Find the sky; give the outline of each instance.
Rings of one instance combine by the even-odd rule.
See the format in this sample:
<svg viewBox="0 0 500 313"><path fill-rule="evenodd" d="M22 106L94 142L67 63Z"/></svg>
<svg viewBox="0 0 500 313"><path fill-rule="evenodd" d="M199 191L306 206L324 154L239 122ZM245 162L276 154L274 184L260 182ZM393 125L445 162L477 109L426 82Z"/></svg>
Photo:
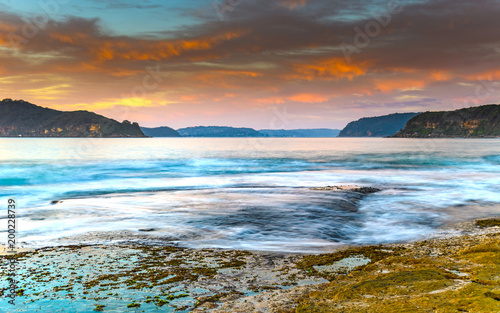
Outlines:
<svg viewBox="0 0 500 313"><path fill-rule="evenodd" d="M500 1L488 0L350 0L163 0L138 1L120 0L0 0L0 98L22 99L38 105L66 111L89 110L120 121L127 119L148 127L167 126L175 128L203 125L282 129L309 128L342 128L349 122L364 117L394 113L448 110L500 102Z"/></svg>

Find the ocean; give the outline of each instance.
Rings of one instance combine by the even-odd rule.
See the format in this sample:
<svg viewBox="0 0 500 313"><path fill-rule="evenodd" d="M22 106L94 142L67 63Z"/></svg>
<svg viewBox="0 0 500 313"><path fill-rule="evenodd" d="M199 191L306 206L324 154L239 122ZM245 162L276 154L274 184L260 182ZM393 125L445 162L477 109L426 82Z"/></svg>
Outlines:
<svg viewBox="0 0 500 313"><path fill-rule="evenodd" d="M23 247L40 247L76 243L109 243L122 241L161 242L196 248L206 247L307 253L329 251L346 244L371 244L404 242L432 236L448 223L499 215L500 191L500 139L396 139L374 138L143 138L139 139L43 138L2 138L0 142L0 194L5 206L1 216L6 226L8 198L17 200L17 239ZM355 185L380 188L380 192L354 198L339 192L310 190L312 186ZM7 229L3 228L4 241L7 242Z"/></svg>

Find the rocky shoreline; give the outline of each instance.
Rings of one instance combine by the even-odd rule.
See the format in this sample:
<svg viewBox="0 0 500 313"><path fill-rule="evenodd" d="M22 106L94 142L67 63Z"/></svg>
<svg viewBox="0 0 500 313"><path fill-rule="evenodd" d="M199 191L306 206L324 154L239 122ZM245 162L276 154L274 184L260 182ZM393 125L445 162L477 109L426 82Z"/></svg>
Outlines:
<svg viewBox="0 0 500 313"><path fill-rule="evenodd" d="M145 312L158 309L163 312L372 312L396 310L450 312L499 312L500 305L500 219L491 218L449 226L444 231L448 236L411 243L368 246L345 247L335 253L312 255L241 251L216 249L189 249L163 245L151 246L132 244L102 245L77 245L30 250L13 255L18 265L17 309L23 307L30 312L49 310L63 307L81 312L103 311L108 312ZM2 296L6 293L6 275L3 271L0 278ZM8 261L8 256L2 255L2 265Z"/></svg>

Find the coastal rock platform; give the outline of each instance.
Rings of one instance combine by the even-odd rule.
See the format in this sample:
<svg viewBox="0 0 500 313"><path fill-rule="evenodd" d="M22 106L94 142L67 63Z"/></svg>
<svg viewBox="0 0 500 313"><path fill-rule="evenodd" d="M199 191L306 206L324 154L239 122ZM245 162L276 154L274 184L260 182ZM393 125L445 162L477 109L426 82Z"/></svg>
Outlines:
<svg viewBox="0 0 500 313"><path fill-rule="evenodd" d="M216 249L191 249L166 245L149 245L134 243L125 243L106 245L72 245L28 250L12 255L1 255L2 265L15 260L17 268L16 312L47 312L63 308L77 312L147 312L157 310L164 312L388 312L500 312L500 218L489 218L443 227L443 236L410 243L364 246L343 246L335 253L314 254L280 253ZM8 291L6 271L0 274L0 293L4 296ZM2 304L2 311L9 309Z"/></svg>

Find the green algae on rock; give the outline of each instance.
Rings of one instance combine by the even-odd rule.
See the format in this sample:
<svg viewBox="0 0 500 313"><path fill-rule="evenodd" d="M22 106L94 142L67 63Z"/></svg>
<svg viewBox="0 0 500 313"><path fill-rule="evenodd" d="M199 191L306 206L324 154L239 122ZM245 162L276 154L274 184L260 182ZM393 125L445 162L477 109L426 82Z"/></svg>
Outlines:
<svg viewBox="0 0 500 313"><path fill-rule="evenodd" d="M124 310L138 308L147 311L160 309L164 312L186 312L197 308L202 309L213 308L230 299L236 299L257 292L261 292L271 285L274 290L281 290L295 284L316 284L324 281L302 273L293 265L301 258L297 255L281 255L233 250L209 249L189 249L167 246L123 245L82 245L50 248L44 248L15 255L19 263L19 278L23 283L18 290L19 302L29 310L42 306L48 310L57 310L62 304L68 310L85 310L89 311ZM0 273L0 290L6 290L5 275ZM287 271L277 269L289 268ZM7 256L0 256L3 260Z"/></svg>
<svg viewBox="0 0 500 313"><path fill-rule="evenodd" d="M404 245L405 249L397 249L402 245L388 245L396 253L379 256L379 260L347 275L339 275L321 290L315 291L300 299L296 312L493 312L500 312L500 233L492 233L482 235L468 236L431 240ZM321 255L319 262L324 263L327 257ZM305 258L310 265L313 260L309 256ZM339 258L331 256L332 261ZM343 254L350 253L348 248Z"/></svg>
<svg viewBox="0 0 500 313"><path fill-rule="evenodd" d="M500 227L500 218L494 218L490 219L476 220L476 225L482 228L493 227Z"/></svg>

